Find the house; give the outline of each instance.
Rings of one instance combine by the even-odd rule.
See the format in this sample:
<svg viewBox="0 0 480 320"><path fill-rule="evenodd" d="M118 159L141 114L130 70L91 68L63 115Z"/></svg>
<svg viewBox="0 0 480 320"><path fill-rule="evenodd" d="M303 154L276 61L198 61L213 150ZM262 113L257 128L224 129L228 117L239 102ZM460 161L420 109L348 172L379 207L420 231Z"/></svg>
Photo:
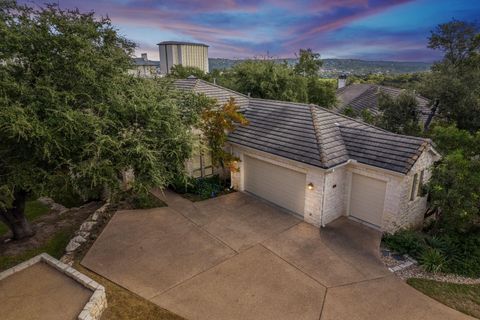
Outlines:
<svg viewBox="0 0 480 320"><path fill-rule="evenodd" d="M163 75L170 73L170 69L175 65L179 64L180 65L194 67L198 68L207 73L209 72L208 49L208 45L201 43L174 41L166 41L156 44L159 46L160 66L161 72Z"/></svg>
<svg viewBox="0 0 480 320"><path fill-rule="evenodd" d="M353 84L346 86L341 86L339 81L339 88L336 92L336 96L338 102L334 110L341 113L348 107L352 108L352 110L359 114L364 110L368 110L375 115L379 115L378 100L379 93L384 93L393 97L396 97L401 94L404 90L390 87L373 84ZM419 112L419 117L422 124L426 123L429 116L432 112L430 105L430 100L419 95L416 95L416 100L418 104Z"/></svg>
<svg viewBox="0 0 480 320"><path fill-rule="evenodd" d="M155 77L159 75L160 61L148 60L147 53L142 53L140 58L133 58L133 63L134 67L127 72L130 74L140 77Z"/></svg>
<svg viewBox="0 0 480 320"><path fill-rule="evenodd" d="M231 96L237 99L243 113L250 122L248 126L241 127L229 135L227 148L241 160L237 164L239 171L231 173L232 185L235 189L253 194L283 208L316 226L324 226L343 215L385 232L392 232L403 227L419 225L423 222L427 199L422 193L422 186L430 177L430 167L440 156L429 139L394 134L315 105L250 98L225 88L194 78L176 82L178 88L204 94L218 99L220 104Z"/></svg>

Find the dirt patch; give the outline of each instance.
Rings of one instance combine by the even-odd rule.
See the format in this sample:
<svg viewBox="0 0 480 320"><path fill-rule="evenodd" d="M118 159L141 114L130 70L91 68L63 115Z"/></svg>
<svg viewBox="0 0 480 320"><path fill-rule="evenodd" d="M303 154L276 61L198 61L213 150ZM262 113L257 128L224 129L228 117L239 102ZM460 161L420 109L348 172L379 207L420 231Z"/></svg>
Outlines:
<svg viewBox="0 0 480 320"><path fill-rule="evenodd" d="M10 233L0 237L0 256L15 256L20 255L26 252L40 247L47 243L55 234L62 230L74 232L86 218L103 204L100 202L90 202L78 208L73 208L61 213L62 212L54 210L32 222L32 227L36 232L34 236L29 238L17 241L7 241L11 237Z"/></svg>

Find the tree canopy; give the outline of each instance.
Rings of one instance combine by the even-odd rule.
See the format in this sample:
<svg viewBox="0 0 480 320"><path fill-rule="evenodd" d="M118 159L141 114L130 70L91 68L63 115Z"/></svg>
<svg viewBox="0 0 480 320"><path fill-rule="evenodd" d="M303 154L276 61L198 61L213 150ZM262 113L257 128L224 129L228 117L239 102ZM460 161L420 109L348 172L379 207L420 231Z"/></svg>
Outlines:
<svg viewBox="0 0 480 320"><path fill-rule="evenodd" d="M65 188L70 188L83 197L98 193L107 187L111 190L118 189L120 172L132 168L136 176L132 187L140 193L154 186L166 186L176 175L183 174L185 161L192 151L190 127L199 120L202 109L212 102L205 97L175 92L167 81L134 78L126 73L131 63L131 56L134 44L120 36L108 18L95 18L94 13L82 13L77 10L62 10L56 4L34 9L11 2L2 2L0 9L0 98L0 219L12 229L15 239L33 234L23 214L23 205L28 194L54 194Z"/></svg>
<svg viewBox="0 0 480 320"><path fill-rule="evenodd" d="M419 124L419 116L418 103L414 93L405 91L396 97L393 97L384 93L380 93L378 100L379 109L381 113L376 120L377 125L389 131L401 134L412 135L417 135L421 132L421 128Z"/></svg>
<svg viewBox="0 0 480 320"><path fill-rule="evenodd" d="M439 25L432 33L429 39L429 47L444 52L444 58L432 66L432 72L427 75L422 87L422 93L434 100L438 101L440 117L449 123L455 124L458 128L474 132L480 129L480 32L478 25L462 21L453 20L447 23Z"/></svg>

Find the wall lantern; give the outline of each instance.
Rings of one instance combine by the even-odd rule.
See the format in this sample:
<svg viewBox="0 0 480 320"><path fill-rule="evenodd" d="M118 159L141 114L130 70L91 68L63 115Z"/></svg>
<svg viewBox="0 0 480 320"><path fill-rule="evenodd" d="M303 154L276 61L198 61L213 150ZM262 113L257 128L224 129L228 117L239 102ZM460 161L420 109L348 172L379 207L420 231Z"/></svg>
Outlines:
<svg viewBox="0 0 480 320"><path fill-rule="evenodd" d="M313 183L310 183L307 185L309 190L313 190L314 188L314 187Z"/></svg>

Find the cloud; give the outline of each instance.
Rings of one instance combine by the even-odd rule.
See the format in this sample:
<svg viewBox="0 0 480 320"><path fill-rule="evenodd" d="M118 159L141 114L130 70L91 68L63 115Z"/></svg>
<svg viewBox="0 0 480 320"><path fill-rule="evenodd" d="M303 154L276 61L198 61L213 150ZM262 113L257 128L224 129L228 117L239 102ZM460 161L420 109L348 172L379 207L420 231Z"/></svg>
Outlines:
<svg viewBox="0 0 480 320"><path fill-rule="evenodd" d="M395 57L415 60L415 51L420 59L426 59L431 52L425 48L427 29L420 29L409 21L409 13L418 15L421 10L428 11L430 17L442 16L437 12L452 12L457 3L453 0L446 0L448 4L441 4L434 0L299 0L295 1L283 0L180 0L173 1L156 0L85 0L81 1L67 0L60 0L60 7L65 8L79 7L83 11L94 11L99 15L109 15L114 24L118 25L123 34L139 44L141 50L152 52L156 45L150 41L178 40L203 42L210 45L210 55L214 57L249 57L266 54L285 57L291 56L301 48L311 48L322 53L333 54L337 52L367 59L373 56ZM394 15L397 8L408 8L409 12L398 15ZM389 20L396 20L401 27L389 26ZM430 30L439 22L431 21ZM368 30L362 28L362 24L368 24ZM145 34L138 33L138 29L145 30ZM469 14L478 17L478 11ZM45 0L33 0L40 4ZM464 3L461 10L467 11Z"/></svg>

